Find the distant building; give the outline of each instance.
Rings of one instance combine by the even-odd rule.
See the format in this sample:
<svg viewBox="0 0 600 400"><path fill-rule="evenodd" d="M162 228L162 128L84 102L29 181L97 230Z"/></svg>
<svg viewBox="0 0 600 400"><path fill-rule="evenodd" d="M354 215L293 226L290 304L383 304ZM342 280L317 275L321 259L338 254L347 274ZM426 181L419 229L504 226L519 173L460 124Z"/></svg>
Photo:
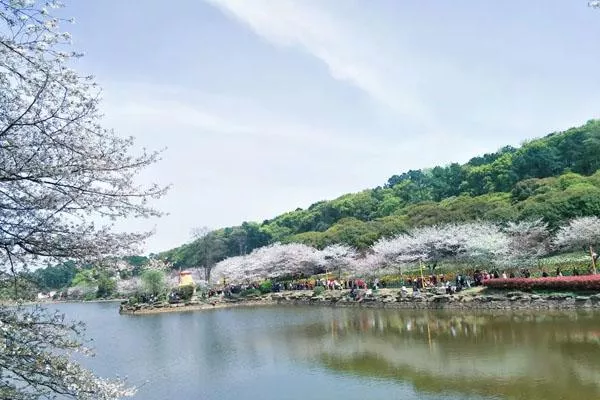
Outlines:
<svg viewBox="0 0 600 400"><path fill-rule="evenodd" d="M195 285L194 281L192 277L192 273L189 271L183 271L179 273L179 286Z"/></svg>

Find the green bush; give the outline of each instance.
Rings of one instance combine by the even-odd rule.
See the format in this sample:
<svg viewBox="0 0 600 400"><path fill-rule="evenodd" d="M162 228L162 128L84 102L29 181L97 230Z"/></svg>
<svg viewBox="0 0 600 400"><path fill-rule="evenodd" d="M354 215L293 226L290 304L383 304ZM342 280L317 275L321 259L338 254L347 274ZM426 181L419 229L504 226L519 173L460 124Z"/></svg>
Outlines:
<svg viewBox="0 0 600 400"><path fill-rule="evenodd" d="M109 297L113 295L115 291L117 286L116 281L112 279L105 275L102 275L97 282L98 286L96 294L96 298L105 298Z"/></svg>
<svg viewBox="0 0 600 400"><path fill-rule="evenodd" d="M259 286L259 290L261 293L262 294L266 294L272 292L273 286L272 282L269 280L262 282Z"/></svg>
<svg viewBox="0 0 600 400"><path fill-rule="evenodd" d="M93 292L88 292L90 293L86 293L83 298L84 301L91 301L96 299L96 294Z"/></svg>
<svg viewBox="0 0 600 400"><path fill-rule="evenodd" d="M313 296L317 296L322 295L325 290L326 289L322 286L316 286L313 291Z"/></svg>
<svg viewBox="0 0 600 400"><path fill-rule="evenodd" d="M158 295L166 290L165 276L164 272L156 270L147 270L142 273L141 278L144 289L148 294L154 295Z"/></svg>
<svg viewBox="0 0 600 400"><path fill-rule="evenodd" d="M182 300L185 301L189 301L192 297L194 293L195 289L195 285L184 285L186 286L181 286L177 289L177 293Z"/></svg>

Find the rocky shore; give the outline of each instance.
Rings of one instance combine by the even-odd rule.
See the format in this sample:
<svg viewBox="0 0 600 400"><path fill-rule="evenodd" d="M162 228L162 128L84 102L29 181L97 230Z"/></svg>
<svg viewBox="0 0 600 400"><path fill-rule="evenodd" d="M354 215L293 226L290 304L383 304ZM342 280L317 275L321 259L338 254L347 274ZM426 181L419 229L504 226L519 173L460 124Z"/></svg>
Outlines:
<svg viewBox="0 0 600 400"><path fill-rule="evenodd" d="M404 309L463 309L468 310L487 309L507 310L524 309L559 309L600 308L600 293L589 295L577 295L569 293L535 294L520 292L502 292L468 291L454 295L432 292L426 292L415 296L411 294L403 293L397 289L383 289L373 293L364 291L355 299L351 298L348 290L335 291L326 291L316 296L313 291L293 291L269 294L248 298L229 299L221 298L212 298L207 301L192 300L186 303L171 304L165 303L143 304L130 304L122 302L119 312L123 314L133 315L206 310L221 308L262 306L275 305L329 306L336 307L358 307Z"/></svg>

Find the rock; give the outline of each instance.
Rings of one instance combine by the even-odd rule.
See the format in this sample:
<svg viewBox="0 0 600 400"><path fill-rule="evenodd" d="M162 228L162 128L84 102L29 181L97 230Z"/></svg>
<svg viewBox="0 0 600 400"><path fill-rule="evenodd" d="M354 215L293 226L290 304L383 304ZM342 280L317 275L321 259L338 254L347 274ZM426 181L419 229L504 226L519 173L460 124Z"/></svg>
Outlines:
<svg viewBox="0 0 600 400"><path fill-rule="evenodd" d="M537 300L541 299L541 296L534 294L530 296L531 300Z"/></svg>
<svg viewBox="0 0 600 400"><path fill-rule="evenodd" d="M489 302L498 301L502 301L505 299L496 296L490 295L483 295L475 298L477 301L482 302Z"/></svg>
<svg viewBox="0 0 600 400"><path fill-rule="evenodd" d="M576 296L575 299L575 301L580 302L584 302L590 300L590 297L588 296Z"/></svg>
<svg viewBox="0 0 600 400"><path fill-rule="evenodd" d="M442 294L444 295L436 295L432 297L431 297L430 301L440 303L447 303L453 301L452 296L447 294Z"/></svg>

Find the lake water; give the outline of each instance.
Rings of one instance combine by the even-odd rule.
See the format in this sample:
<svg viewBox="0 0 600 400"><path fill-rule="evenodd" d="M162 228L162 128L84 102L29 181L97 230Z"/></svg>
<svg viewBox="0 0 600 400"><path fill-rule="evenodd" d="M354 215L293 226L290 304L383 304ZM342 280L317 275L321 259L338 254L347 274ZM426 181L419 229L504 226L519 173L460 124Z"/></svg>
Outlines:
<svg viewBox="0 0 600 400"><path fill-rule="evenodd" d="M274 399L433 399L516 399L539 400L578 399L600 399L600 314L591 312L557 312L471 313L393 310L277 307L225 309L200 312L162 314L146 316L120 316L117 303L86 304L63 304L58 306L68 317L85 321L88 326L87 336L94 339L97 356L85 361L93 370L104 377L126 376L132 384L141 386L135 398L147 400L184 399Z"/></svg>

